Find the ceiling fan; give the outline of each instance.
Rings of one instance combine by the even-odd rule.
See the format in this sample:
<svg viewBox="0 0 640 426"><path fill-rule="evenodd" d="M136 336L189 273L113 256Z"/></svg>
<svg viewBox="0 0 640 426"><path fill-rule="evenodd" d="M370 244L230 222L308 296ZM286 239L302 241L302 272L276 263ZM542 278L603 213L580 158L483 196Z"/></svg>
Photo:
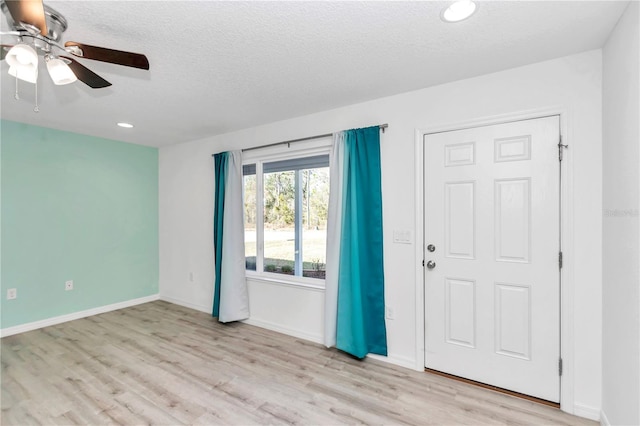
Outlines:
<svg viewBox="0 0 640 426"><path fill-rule="evenodd" d="M38 65L38 56L44 57L49 74L56 85L68 84L79 80L94 89L107 87L112 84L79 62L72 57L95 60L125 66L149 70L149 63L146 55L88 45L72 41L61 44L62 35L67 28L67 22L63 15L46 5L40 0L3 0L0 7L13 31L0 33L0 35L16 36L19 40L15 45L0 45L1 60L6 60L10 66L9 74L19 79L32 83L37 83ZM72 56L61 55L61 52Z"/></svg>

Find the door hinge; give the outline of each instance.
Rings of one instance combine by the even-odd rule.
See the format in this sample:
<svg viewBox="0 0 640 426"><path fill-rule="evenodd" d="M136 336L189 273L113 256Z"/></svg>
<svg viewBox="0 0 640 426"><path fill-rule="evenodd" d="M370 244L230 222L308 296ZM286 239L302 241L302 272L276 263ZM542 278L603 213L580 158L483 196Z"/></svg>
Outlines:
<svg viewBox="0 0 640 426"><path fill-rule="evenodd" d="M557 144L558 148L559 161L562 162L563 160L563 150L564 148L568 148L568 145L562 144L562 135L560 135L560 139L558 145Z"/></svg>
<svg viewBox="0 0 640 426"><path fill-rule="evenodd" d="M559 269L562 269L563 267L563 253L564 252L560 251L558 257Z"/></svg>
<svg viewBox="0 0 640 426"><path fill-rule="evenodd" d="M562 376L563 372L563 362L562 358L559 358L558 369L559 372L559 376Z"/></svg>

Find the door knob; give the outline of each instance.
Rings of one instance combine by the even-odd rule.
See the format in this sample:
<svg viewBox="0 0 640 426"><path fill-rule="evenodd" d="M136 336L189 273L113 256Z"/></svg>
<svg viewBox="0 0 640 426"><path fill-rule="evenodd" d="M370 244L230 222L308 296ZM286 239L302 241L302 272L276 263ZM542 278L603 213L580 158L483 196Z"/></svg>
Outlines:
<svg viewBox="0 0 640 426"><path fill-rule="evenodd" d="M435 247L433 244L429 244L427 247L427 250L430 252L434 252L436 248Z"/></svg>
<svg viewBox="0 0 640 426"><path fill-rule="evenodd" d="M434 261L430 260L429 260L426 265L428 269L434 269L436 267L436 263Z"/></svg>

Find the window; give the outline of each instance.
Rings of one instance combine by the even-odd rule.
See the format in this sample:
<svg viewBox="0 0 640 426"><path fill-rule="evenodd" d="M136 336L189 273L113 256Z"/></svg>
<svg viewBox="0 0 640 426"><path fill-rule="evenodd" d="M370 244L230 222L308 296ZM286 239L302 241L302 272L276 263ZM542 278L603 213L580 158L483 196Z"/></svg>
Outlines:
<svg viewBox="0 0 640 426"><path fill-rule="evenodd" d="M245 241L245 261L247 270L256 270L257 242L257 235L256 228L257 224L256 217L256 185L255 164L252 173L247 173L247 166L243 167L244 204L244 219Z"/></svg>
<svg viewBox="0 0 640 426"><path fill-rule="evenodd" d="M246 268L257 273L278 274L315 279L325 279L326 247L326 233L329 193L329 154L323 154L296 158L278 159L252 162L243 166L245 222L245 238Z"/></svg>

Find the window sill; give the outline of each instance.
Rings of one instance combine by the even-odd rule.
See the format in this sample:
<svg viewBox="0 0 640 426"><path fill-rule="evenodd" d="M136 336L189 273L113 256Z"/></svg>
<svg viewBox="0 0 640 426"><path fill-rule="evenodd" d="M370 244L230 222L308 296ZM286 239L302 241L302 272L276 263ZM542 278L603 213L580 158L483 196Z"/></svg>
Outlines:
<svg viewBox="0 0 640 426"><path fill-rule="evenodd" d="M280 274L258 273L251 271L246 271L246 279L248 280L265 283L290 287L303 288L318 291L324 291L325 287L325 281L323 280L301 277L297 277L291 278L291 276Z"/></svg>

